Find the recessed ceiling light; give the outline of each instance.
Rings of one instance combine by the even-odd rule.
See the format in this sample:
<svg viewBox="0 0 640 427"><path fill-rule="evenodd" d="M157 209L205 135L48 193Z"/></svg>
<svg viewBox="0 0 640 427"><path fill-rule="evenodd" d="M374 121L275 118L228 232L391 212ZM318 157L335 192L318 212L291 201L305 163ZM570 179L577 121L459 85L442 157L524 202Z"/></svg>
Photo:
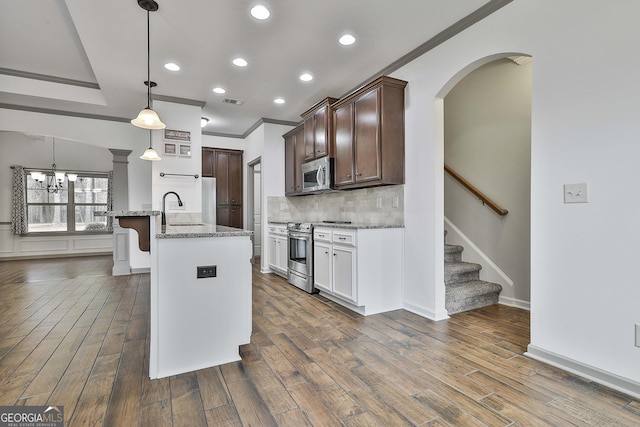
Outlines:
<svg viewBox="0 0 640 427"><path fill-rule="evenodd" d="M233 64L239 67L244 67L248 65L248 62L244 59L240 57L238 57L232 60Z"/></svg>
<svg viewBox="0 0 640 427"><path fill-rule="evenodd" d="M201 128L204 128L207 124L209 121L209 119L205 117L201 117Z"/></svg>
<svg viewBox="0 0 640 427"><path fill-rule="evenodd" d="M166 69L170 71L179 71L181 68L178 64L171 62L164 64L165 69Z"/></svg>
<svg viewBox="0 0 640 427"><path fill-rule="evenodd" d="M215 93L219 94L223 94L227 92L226 91L224 88L220 87L215 87L212 91Z"/></svg>
<svg viewBox="0 0 640 427"><path fill-rule="evenodd" d="M304 73L300 75L299 80L307 82L313 80L313 76L311 74L307 73Z"/></svg>
<svg viewBox="0 0 640 427"><path fill-rule="evenodd" d="M344 34L339 38L339 42L340 44L345 46L352 45L356 40L354 36L350 34Z"/></svg>
<svg viewBox="0 0 640 427"><path fill-rule="evenodd" d="M277 104L284 104L285 102L286 101L282 98L275 98L273 102Z"/></svg>
<svg viewBox="0 0 640 427"><path fill-rule="evenodd" d="M270 12L265 6L261 5L255 5L251 10L251 15L255 18L259 20L264 20L270 17Z"/></svg>

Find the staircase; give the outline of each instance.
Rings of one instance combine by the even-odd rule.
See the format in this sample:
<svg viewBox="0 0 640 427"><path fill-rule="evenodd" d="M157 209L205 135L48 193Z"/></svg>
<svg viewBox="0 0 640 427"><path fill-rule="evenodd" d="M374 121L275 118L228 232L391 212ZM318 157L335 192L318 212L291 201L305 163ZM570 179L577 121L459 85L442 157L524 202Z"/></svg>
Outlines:
<svg viewBox="0 0 640 427"><path fill-rule="evenodd" d="M458 245L451 245L446 243L446 229L445 231L445 248L444 277L446 292L445 307L449 315L466 311L498 303L499 295L502 289L501 285L494 283L483 281L479 279L479 272L482 267L480 264L462 262L462 255L463 247Z"/></svg>

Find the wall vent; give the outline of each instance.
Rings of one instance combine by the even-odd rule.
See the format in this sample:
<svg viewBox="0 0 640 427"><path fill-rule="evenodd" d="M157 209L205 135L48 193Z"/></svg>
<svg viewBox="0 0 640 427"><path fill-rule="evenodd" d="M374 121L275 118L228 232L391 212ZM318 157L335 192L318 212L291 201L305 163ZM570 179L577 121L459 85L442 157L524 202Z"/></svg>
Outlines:
<svg viewBox="0 0 640 427"><path fill-rule="evenodd" d="M221 102L236 105L242 105L244 102L245 101L234 99L226 98Z"/></svg>

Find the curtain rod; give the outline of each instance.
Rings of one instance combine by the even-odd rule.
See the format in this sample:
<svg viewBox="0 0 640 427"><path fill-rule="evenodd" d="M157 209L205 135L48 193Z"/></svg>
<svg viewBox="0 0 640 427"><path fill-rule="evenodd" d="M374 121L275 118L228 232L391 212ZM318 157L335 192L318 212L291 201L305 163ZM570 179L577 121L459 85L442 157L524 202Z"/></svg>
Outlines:
<svg viewBox="0 0 640 427"><path fill-rule="evenodd" d="M62 169L62 168L57 172L65 172L76 173L99 174L107 174L111 171L90 171L82 170ZM51 166L42 168L32 167L23 167L25 171L51 171ZM11 170L16 168L15 164L10 166Z"/></svg>

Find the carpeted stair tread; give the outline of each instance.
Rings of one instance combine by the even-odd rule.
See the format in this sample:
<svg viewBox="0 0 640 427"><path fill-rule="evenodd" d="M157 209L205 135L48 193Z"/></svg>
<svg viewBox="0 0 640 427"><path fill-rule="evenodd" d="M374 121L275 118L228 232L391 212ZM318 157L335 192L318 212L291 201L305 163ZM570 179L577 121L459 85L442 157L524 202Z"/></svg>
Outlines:
<svg viewBox="0 0 640 427"><path fill-rule="evenodd" d="M499 303L498 302L500 293L502 289L501 285L494 283L480 280L479 273L482 268L480 264L465 262L462 261L462 253L465 247L458 245L446 244L446 229L445 231L445 243L444 252L445 260L444 264L445 286L446 290L445 297L445 307L449 315Z"/></svg>
<svg viewBox="0 0 640 427"><path fill-rule="evenodd" d="M445 254L445 262L462 262L462 253L465 247L458 245L445 244L444 252Z"/></svg>
<svg viewBox="0 0 640 427"><path fill-rule="evenodd" d="M462 282L479 279L479 272L482 267L480 264L463 262L459 261L452 262L445 262L444 274L445 284L448 284Z"/></svg>
<svg viewBox="0 0 640 427"><path fill-rule="evenodd" d="M465 298L480 296L488 293L497 292L499 293L502 289L502 286L496 283L479 280L474 280L472 281L457 283L446 285L446 292L447 296L456 297L464 294Z"/></svg>

